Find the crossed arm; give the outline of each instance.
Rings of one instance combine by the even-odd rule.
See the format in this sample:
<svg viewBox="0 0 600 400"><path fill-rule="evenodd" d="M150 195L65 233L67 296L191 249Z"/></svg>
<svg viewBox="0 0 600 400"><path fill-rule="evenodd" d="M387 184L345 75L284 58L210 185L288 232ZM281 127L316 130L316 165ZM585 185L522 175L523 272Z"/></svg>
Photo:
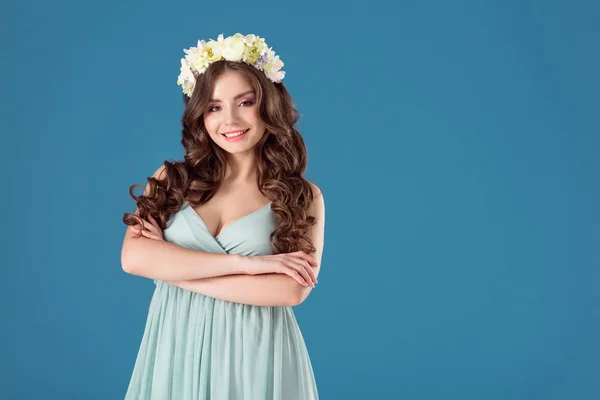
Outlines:
<svg viewBox="0 0 600 400"><path fill-rule="evenodd" d="M295 306L301 304L308 296L312 290L311 286L302 286L295 280L287 275L274 273L255 275L248 275L243 273L242 267L240 273L191 279L162 279L168 284L180 287L187 290L223 300L246 304L262 306ZM317 251L310 254L317 262L318 267L312 267L316 277L319 274L322 256L324 239L324 223L325 215L323 195L318 189L319 196L315 196L309 212L316 217L317 222L309 231L309 235ZM151 240L153 239L140 238L140 240ZM144 275L141 271L138 275Z"/></svg>
<svg viewBox="0 0 600 400"><path fill-rule="evenodd" d="M167 281L166 283L194 292L220 299L240 303L262 306L296 306L306 299L312 288L311 286L302 286L288 275L271 273L273 274L249 275L240 274L180 281ZM313 269L316 276L320 266Z"/></svg>
<svg viewBox="0 0 600 400"><path fill-rule="evenodd" d="M188 280L167 281L167 283L184 289L227 301L264 306L295 306L301 304L308 296L312 290L312 286L302 286L292 278L284 274L271 273L273 274L250 275L238 274ZM325 214L323 197L321 192L314 200L309 211L311 215L314 215L317 221L309 231L309 235L317 251L310 254L317 262L318 267L313 267L314 274L318 277L322 257L324 238L324 220Z"/></svg>

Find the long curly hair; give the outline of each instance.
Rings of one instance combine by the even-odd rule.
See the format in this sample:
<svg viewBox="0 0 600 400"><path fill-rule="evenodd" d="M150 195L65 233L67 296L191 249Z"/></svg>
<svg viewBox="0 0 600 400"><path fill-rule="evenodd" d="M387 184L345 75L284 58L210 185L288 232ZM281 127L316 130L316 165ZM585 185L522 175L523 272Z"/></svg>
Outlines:
<svg viewBox="0 0 600 400"><path fill-rule="evenodd" d="M164 230L171 215L179 210L185 201L194 207L210 200L218 190L225 174L226 152L214 143L204 125L204 114L216 80L226 71L237 71L245 77L255 91L259 115L266 127L266 133L255 146L258 173L257 182L260 192L272 201L271 208L278 220L278 225L270 236L270 241L276 250L275 254L292 252L301 250L309 254L316 250L307 234L308 229L317 222L315 217L307 213L314 196L310 183L302 177L307 162L305 144L300 134L294 127L300 116L284 84L271 82L263 72L245 63L222 60L210 64L204 73L197 76L191 99L183 94L184 110L182 118L182 144L185 150L184 161L165 161L161 179L149 176L147 193L137 196L132 191L137 187L145 188L139 184L130 185L129 194L137 203L139 216L134 213L125 213L122 221L127 225L143 224L141 220L151 214Z"/></svg>

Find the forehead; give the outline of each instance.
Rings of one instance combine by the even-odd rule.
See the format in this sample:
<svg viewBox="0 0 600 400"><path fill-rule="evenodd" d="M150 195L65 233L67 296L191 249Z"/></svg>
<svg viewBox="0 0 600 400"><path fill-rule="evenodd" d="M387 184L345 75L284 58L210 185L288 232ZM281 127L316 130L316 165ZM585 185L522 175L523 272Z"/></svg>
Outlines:
<svg viewBox="0 0 600 400"><path fill-rule="evenodd" d="M248 90L252 90L252 87L243 75L235 71L228 71L224 73L215 81L213 89L212 97L222 99L233 98L237 95Z"/></svg>

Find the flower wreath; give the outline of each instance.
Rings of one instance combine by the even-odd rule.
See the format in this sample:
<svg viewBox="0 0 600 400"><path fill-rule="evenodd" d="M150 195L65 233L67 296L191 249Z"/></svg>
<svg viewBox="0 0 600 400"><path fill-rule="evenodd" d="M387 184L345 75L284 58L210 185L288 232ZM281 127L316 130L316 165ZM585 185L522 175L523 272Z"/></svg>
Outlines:
<svg viewBox="0 0 600 400"><path fill-rule="evenodd" d="M180 75L178 77L177 84L182 86L183 93L191 97L196 81L196 77L203 73L211 63L224 59L229 61L244 62L264 72L267 77L275 83L281 82L285 75L285 71L279 70L285 65L272 49L268 47L263 38L252 34L244 35L237 33L224 39L223 34L219 34L217 40L199 40L197 46L184 50L186 56L181 59Z"/></svg>

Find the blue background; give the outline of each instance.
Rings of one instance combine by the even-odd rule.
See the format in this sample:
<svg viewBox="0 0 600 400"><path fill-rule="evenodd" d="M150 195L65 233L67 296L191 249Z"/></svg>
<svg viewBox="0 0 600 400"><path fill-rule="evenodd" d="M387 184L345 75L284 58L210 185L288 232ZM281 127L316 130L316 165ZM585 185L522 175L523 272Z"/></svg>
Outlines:
<svg viewBox="0 0 600 400"><path fill-rule="evenodd" d="M220 34L253 33L263 37L284 62L285 82L303 116L298 126L308 147L309 165L305 177L323 189L326 205L326 237L319 286L295 311L313 362L321 399L600 399L600 258L599 69L599 2L505 1L419 1L379 2L260 2L36 1L3 3L0 29L3 45L1 84L3 196L0 362L0 396L4 399L123 399L140 343L154 283L149 280L124 273L119 261L125 227L121 216L136 209L127 188L145 181L166 159L180 159L181 88L176 85L183 50Z"/></svg>

